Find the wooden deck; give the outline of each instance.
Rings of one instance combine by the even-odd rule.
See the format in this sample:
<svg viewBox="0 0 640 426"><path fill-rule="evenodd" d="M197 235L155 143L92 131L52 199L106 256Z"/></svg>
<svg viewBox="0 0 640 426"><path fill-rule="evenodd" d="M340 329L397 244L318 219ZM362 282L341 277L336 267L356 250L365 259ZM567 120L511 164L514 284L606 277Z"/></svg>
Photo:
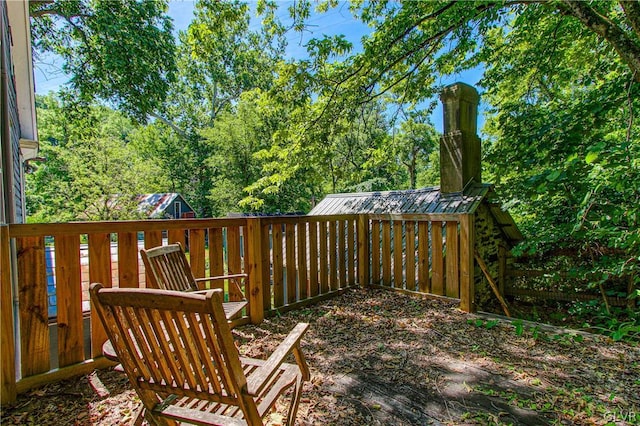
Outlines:
<svg viewBox="0 0 640 426"><path fill-rule="evenodd" d="M311 366L312 380L305 386L297 420L297 425L396 425L507 424L530 425L559 424L602 424L615 419L621 424L633 424L640 412L640 349L594 336L543 328L524 327L520 334L512 324L491 321L459 310L456 303L413 297L388 290L348 290L340 296L266 320L258 325L245 325L233 330L242 355L259 358L268 355L293 325L301 320L312 324L303 341L303 349ZM30 416L45 425L49 418L61 425L60 419L83 419L82 424L109 425L123 421L126 425L135 401L120 374L107 369L79 379L50 385L19 396L16 408L2 412L3 424L19 424ZM281 404L268 421L278 425L287 408Z"/></svg>

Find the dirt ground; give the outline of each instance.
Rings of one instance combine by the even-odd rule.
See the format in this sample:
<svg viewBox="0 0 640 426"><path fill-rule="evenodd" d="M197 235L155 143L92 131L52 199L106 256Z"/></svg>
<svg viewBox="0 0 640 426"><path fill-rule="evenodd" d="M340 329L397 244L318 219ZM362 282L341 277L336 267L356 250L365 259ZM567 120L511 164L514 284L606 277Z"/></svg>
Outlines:
<svg viewBox="0 0 640 426"><path fill-rule="evenodd" d="M601 337L516 321L512 322L461 313L455 305L437 300L422 299L382 290L356 290L308 308L269 319L259 326L243 326L233 331L243 355L266 358L280 341L297 322L309 322L311 326L303 341L303 348L312 371L312 380L306 384L297 419L297 425L409 425L512 424L621 425L640 424L640 348ZM46 386L21 395L14 407L4 407L0 417L2 425L130 425L139 402L122 374L111 370L102 370L80 378ZM288 402L283 400L266 421L272 425L280 425Z"/></svg>

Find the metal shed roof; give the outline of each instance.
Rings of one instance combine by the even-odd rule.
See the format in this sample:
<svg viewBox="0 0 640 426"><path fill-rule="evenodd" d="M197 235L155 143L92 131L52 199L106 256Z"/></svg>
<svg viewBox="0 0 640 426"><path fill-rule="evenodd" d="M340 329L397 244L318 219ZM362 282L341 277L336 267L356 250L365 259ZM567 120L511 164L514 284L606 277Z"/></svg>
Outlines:
<svg viewBox="0 0 640 426"><path fill-rule="evenodd" d="M493 185L489 184L470 183L462 193L446 194L440 194L440 187L432 187L410 190L332 194L328 195L312 209L309 215L378 214L473 214L483 201L487 202L490 212L501 228L503 233L510 243L514 244L523 239L523 237L509 213L502 210L500 206L491 200L493 193Z"/></svg>

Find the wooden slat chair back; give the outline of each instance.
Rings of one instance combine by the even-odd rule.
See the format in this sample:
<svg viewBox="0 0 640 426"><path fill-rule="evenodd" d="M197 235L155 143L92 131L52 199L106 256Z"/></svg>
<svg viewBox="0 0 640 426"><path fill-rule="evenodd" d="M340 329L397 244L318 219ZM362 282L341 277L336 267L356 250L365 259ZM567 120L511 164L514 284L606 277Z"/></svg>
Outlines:
<svg viewBox="0 0 640 426"><path fill-rule="evenodd" d="M241 283L246 283L248 275L243 273L199 278L195 277L180 242L163 246L140 250L140 254L151 284L153 288L177 291L199 291L204 290L204 283L209 281L219 288L222 288L224 281L228 281L229 301L225 302L226 311L230 313L229 318L233 317L247 305L247 301L242 290Z"/></svg>
<svg viewBox="0 0 640 426"><path fill-rule="evenodd" d="M308 326L303 323L298 324L266 361L240 357L222 306L222 290L216 289L203 293L184 293L154 289L133 289L105 288L100 284L92 284L90 292L92 305L98 312L121 364L144 407L144 414L151 424L173 424L177 421L204 425L233 424L263 425L262 418L286 390L293 388L287 419L288 424L293 424L298 406L303 381L309 380L309 370L300 347L300 341ZM294 353L296 364L283 363L289 353Z"/></svg>

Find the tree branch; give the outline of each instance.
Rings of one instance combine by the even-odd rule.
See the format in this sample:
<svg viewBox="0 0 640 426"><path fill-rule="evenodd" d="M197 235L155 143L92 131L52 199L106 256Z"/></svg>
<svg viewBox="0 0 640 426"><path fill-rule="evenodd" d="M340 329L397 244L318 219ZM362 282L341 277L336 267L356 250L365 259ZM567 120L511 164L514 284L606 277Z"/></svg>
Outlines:
<svg viewBox="0 0 640 426"><path fill-rule="evenodd" d="M188 137L188 134L182 129L164 117L160 116L160 115L153 112L152 112L148 114L150 115L150 116L159 120L171 128L181 137L185 139L189 138Z"/></svg>
<svg viewBox="0 0 640 426"><path fill-rule="evenodd" d="M581 22L590 30L610 43L624 62L625 62L634 74L636 82L640 82L640 46L633 40L622 30L606 17L600 14L587 3L579 0L562 0L560 9L563 9Z"/></svg>
<svg viewBox="0 0 640 426"><path fill-rule="evenodd" d="M635 34L640 37L640 2L636 1L620 0L619 2L621 6L624 11L628 21Z"/></svg>

